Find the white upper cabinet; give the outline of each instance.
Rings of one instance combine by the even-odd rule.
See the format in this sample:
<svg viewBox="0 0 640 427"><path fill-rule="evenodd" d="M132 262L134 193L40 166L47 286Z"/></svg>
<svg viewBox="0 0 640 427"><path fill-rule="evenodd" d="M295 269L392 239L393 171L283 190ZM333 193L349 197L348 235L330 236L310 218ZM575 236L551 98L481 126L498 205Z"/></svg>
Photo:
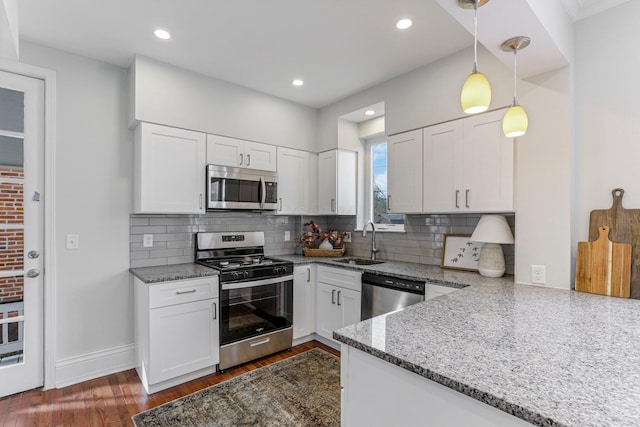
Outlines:
<svg viewBox="0 0 640 427"><path fill-rule="evenodd" d="M512 211L514 207L513 200L514 150L514 143L513 139L505 137L502 130L502 121L504 110L493 112L464 119L464 157L463 161L464 173L465 206L468 210L476 212L501 211Z"/></svg>
<svg viewBox="0 0 640 427"><path fill-rule="evenodd" d="M425 128L423 152L424 176L423 207L425 213L462 212L497 212L512 211L514 207L513 202L514 146L512 140L502 134L502 118L505 110L499 110Z"/></svg>
<svg viewBox="0 0 640 427"><path fill-rule="evenodd" d="M462 120L458 120L424 128L423 162L424 166L423 202L424 212L447 212L461 207L458 200L463 187L462 179L463 173L463 125Z"/></svg>
<svg viewBox="0 0 640 427"><path fill-rule="evenodd" d="M146 123L140 123L135 131L134 152L134 213L195 214L205 213L206 147L205 133L191 131Z"/></svg>
<svg viewBox="0 0 640 427"><path fill-rule="evenodd" d="M206 143L207 155L206 153L207 164L211 164L262 170L276 171L276 146L222 136L208 134L206 137Z"/></svg>
<svg viewBox="0 0 640 427"><path fill-rule="evenodd" d="M338 149L320 153L318 157L318 215L355 215L357 206L357 153L350 151Z"/></svg>
<svg viewBox="0 0 640 427"><path fill-rule="evenodd" d="M388 197L387 202L388 211L394 213L422 213L422 201L423 195L422 184L423 176L422 151L423 139L422 130L420 129L388 137L387 148Z"/></svg>
<svg viewBox="0 0 640 427"><path fill-rule="evenodd" d="M278 188L278 214L311 214L315 213L315 203L314 203L317 186L317 155L304 151L297 150L281 147L277 147L277 154Z"/></svg>

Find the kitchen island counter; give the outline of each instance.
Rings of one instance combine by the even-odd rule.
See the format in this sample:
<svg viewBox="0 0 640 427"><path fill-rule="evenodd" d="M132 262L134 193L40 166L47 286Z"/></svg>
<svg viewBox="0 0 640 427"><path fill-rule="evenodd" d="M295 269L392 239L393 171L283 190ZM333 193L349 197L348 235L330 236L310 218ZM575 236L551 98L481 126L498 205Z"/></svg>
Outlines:
<svg viewBox="0 0 640 427"><path fill-rule="evenodd" d="M393 369L399 367L408 372L435 382L535 425L554 426L638 426L640 422L640 301L602 296L541 287L514 284L504 280L486 280L460 290L407 308L401 311L378 317L334 331L334 338L343 343L343 350L356 349L383 361ZM357 409L347 404L347 411Z"/></svg>

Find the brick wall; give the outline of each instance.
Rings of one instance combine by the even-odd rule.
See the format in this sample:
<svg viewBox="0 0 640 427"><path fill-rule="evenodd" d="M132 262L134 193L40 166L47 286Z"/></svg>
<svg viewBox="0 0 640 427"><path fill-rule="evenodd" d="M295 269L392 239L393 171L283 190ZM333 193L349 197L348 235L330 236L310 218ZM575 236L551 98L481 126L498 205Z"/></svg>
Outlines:
<svg viewBox="0 0 640 427"><path fill-rule="evenodd" d="M22 228L14 228L23 224L24 218L23 203L24 199L23 188L24 170L15 168L0 167L0 270L22 270L24 249L24 232ZM23 277L0 278L0 302L19 300L23 299Z"/></svg>

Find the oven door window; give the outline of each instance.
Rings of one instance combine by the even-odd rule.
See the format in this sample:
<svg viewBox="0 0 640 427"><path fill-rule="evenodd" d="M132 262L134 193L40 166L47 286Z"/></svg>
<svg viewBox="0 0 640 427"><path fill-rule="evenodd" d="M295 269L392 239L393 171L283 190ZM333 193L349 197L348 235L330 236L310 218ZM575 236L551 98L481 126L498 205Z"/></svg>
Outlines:
<svg viewBox="0 0 640 427"><path fill-rule="evenodd" d="M221 344L226 344L257 336L273 331L286 328L292 326L292 297L293 281L285 281L274 284L257 286L250 286L238 289L222 290L221 295L221 311L220 336Z"/></svg>

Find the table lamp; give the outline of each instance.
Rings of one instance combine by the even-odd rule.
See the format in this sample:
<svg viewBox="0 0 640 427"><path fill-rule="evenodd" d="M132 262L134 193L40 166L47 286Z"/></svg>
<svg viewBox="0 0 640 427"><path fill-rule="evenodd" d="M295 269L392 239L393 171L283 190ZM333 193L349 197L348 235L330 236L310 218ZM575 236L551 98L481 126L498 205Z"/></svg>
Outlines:
<svg viewBox="0 0 640 427"><path fill-rule="evenodd" d="M480 252L478 266L480 275L487 277L503 277L505 270L505 262L503 250L501 244L514 244L514 237L504 215L482 215L469 241L484 243Z"/></svg>

